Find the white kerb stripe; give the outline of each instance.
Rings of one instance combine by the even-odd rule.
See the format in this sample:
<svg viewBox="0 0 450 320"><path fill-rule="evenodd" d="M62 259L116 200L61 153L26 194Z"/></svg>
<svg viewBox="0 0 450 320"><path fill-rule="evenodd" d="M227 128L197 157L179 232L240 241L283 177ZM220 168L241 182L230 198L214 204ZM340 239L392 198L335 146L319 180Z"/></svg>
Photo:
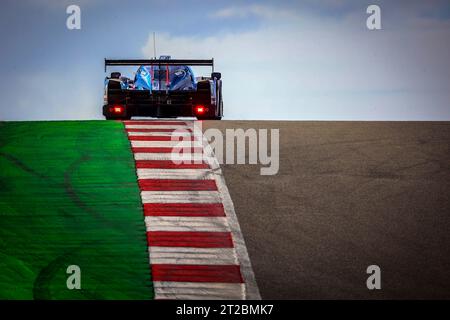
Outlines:
<svg viewBox="0 0 450 320"><path fill-rule="evenodd" d="M142 202L145 203L220 203L221 201L220 194L216 191L142 191L141 194Z"/></svg>
<svg viewBox="0 0 450 320"><path fill-rule="evenodd" d="M237 259L233 248L199 248L177 247L156 247L149 247L149 255L151 264L171 264L194 265L237 265Z"/></svg>
<svg viewBox="0 0 450 320"><path fill-rule="evenodd" d="M163 282L155 281L153 284L155 292L155 299L195 299L202 300L206 299L240 300L245 297L245 288L244 284L236 283L205 283L197 282L193 283L189 282Z"/></svg>
<svg viewBox="0 0 450 320"><path fill-rule="evenodd" d="M214 174L212 170L208 169L137 169L137 173L138 179L178 179L199 180L204 179L209 180L214 179Z"/></svg>
<svg viewBox="0 0 450 320"><path fill-rule="evenodd" d="M178 160L191 161L200 160L200 164L202 159L203 160L208 160L207 156L200 153L145 153L134 153L134 156L135 160L173 160L177 161Z"/></svg>
<svg viewBox="0 0 450 320"><path fill-rule="evenodd" d="M171 216L146 216L145 221L146 227L148 232L153 231L163 231L186 232L190 231L195 232L229 232L230 230L228 226L227 221L225 217L193 217Z"/></svg>

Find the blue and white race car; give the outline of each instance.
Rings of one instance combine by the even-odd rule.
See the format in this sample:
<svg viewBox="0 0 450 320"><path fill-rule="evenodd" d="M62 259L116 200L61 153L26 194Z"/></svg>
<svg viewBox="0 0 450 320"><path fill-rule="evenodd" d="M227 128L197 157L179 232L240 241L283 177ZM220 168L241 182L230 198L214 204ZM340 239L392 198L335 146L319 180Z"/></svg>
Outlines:
<svg viewBox="0 0 450 320"><path fill-rule="evenodd" d="M195 117L200 120L207 119L221 120L223 113L222 86L221 73L214 71L213 59L209 60L202 60L172 59L168 56L163 56L159 59L143 60L117 60L105 59L105 71L108 66L139 66L134 78L132 79L122 76L120 72L111 72L110 76L105 78L105 85L103 113L106 119L129 119L134 116L167 117ZM211 66L213 71L210 77L195 77L191 66Z"/></svg>

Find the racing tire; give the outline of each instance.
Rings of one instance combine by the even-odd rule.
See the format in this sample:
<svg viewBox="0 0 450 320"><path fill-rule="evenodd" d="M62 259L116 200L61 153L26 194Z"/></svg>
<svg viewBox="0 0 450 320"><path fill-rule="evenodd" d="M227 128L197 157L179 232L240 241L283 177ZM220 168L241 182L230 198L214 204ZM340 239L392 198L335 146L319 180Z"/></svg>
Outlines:
<svg viewBox="0 0 450 320"><path fill-rule="evenodd" d="M219 115L217 116L213 116L209 119L214 120L221 120L223 115L223 103L222 98L220 93L219 100L220 98L219 107Z"/></svg>

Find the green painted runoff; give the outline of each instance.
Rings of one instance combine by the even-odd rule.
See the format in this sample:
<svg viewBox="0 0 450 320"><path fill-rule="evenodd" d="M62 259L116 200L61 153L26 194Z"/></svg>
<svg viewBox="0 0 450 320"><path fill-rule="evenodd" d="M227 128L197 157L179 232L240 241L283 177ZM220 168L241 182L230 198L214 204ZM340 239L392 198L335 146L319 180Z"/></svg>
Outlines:
<svg viewBox="0 0 450 320"><path fill-rule="evenodd" d="M151 279L143 215L133 158L128 140L122 123L114 121L48 121L44 122L0 122L0 299L150 299L154 296ZM66 282L70 275L66 272L69 265L79 266L81 271L80 283L81 289L68 289Z"/></svg>

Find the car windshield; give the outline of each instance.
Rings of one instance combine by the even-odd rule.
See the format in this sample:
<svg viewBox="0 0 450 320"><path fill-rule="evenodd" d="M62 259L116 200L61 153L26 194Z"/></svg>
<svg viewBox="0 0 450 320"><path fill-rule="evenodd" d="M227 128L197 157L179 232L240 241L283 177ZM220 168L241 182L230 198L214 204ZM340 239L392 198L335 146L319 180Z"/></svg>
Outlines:
<svg viewBox="0 0 450 320"><path fill-rule="evenodd" d="M154 90L161 90L166 89L168 84L170 89L191 89L195 88L195 79L192 70L187 66L150 66L145 67L151 76L152 82L152 86Z"/></svg>
<svg viewBox="0 0 450 320"><path fill-rule="evenodd" d="M179 77L183 77L187 75L190 75L190 70L185 66L168 66L169 72L169 81L173 81L174 78ZM147 67L148 72L152 75L153 80L156 80L165 81L167 77L167 66L163 66L159 67L154 65L152 69L152 67Z"/></svg>

